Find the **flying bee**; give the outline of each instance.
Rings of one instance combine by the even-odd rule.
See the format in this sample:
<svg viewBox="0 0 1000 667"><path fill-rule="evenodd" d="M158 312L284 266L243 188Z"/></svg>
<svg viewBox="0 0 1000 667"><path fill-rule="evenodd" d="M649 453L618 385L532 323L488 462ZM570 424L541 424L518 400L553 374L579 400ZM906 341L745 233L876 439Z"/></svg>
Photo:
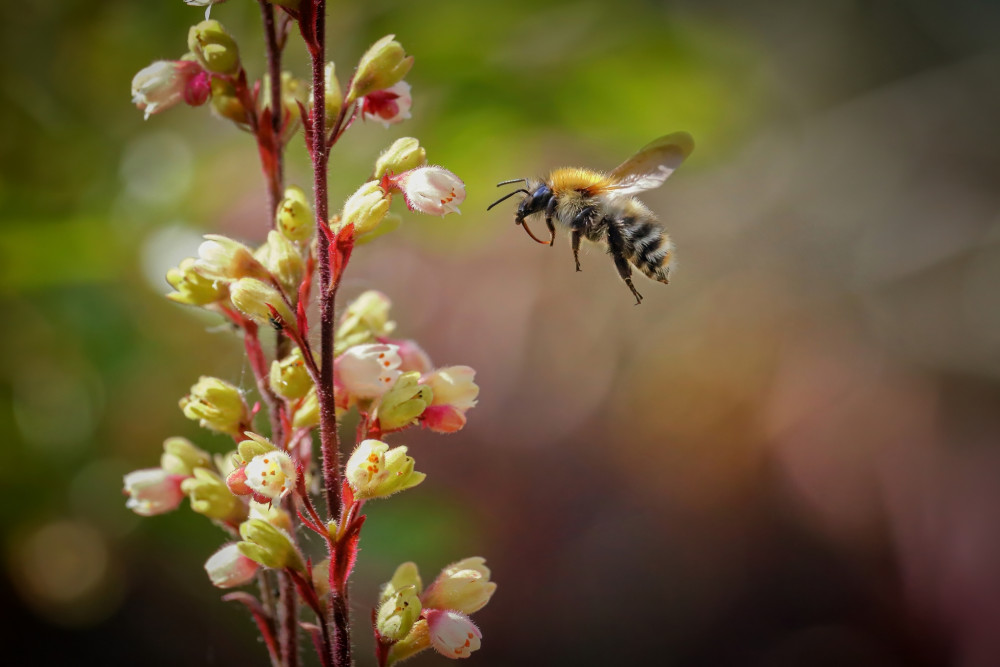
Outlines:
<svg viewBox="0 0 1000 667"><path fill-rule="evenodd" d="M576 267L580 272L579 249L582 238L606 245L619 273L639 304L643 298L632 283L630 263L649 278L667 284L675 247L655 216L635 195L641 192L659 187L694 150L693 138L687 132L676 132L654 140L609 173L605 173L579 168L558 168L542 179L515 179L502 182L498 186L524 182L525 186L507 194L489 206L487 210L518 193L525 193L516 210L515 223L522 226L531 238L540 244L555 245L555 221L569 229ZM527 224L530 216L543 215L551 236L548 242L536 237Z"/></svg>

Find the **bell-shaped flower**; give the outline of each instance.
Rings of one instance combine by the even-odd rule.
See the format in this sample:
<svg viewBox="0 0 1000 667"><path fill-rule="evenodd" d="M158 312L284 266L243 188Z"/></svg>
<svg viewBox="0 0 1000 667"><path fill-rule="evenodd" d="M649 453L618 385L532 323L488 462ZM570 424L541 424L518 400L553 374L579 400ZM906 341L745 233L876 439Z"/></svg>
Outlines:
<svg viewBox="0 0 1000 667"><path fill-rule="evenodd" d="M218 21L206 20L190 28L188 38L188 48L205 70L218 74L235 75L241 68L238 46L233 38Z"/></svg>
<svg viewBox="0 0 1000 667"><path fill-rule="evenodd" d="M296 319L291 310L279 291L271 285L255 278L241 278L230 285L230 298L234 306L243 314L257 321L269 322L276 327L295 326Z"/></svg>
<svg viewBox="0 0 1000 667"><path fill-rule="evenodd" d="M237 241L221 235L205 235L206 241L201 244L198 250L199 256L194 265L203 275L213 278L231 281L247 277L267 281L271 278L270 274L264 266L256 259L250 249Z"/></svg>
<svg viewBox="0 0 1000 667"><path fill-rule="evenodd" d="M471 557L451 564L444 569L422 594L421 599L424 606L430 608L454 610L467 614L475 613L486 605L497 588L496 584L490 581L490 571L485 565L485 559L481 557Z"/></svg>
<svg viewBox="0 0 1000 667"><path fill-rule="evenodd" d="M243 555L266 567L278 569L288 567L300 571L305 571L304 559L289 534L283 530L262 519L253 518L246 521L240 525L239 532L243 541L239 543L238 548Z"/></svg>
<svg viewBox="0 0 1000 667"><path fill-rule="evenodd" d="M161 112L183 102L193 106L201 105L209 99L211 92L210 78L207 72L196 62L188 60L157 61L138 72L134 77L131 85L132 101L140 111L144 111L146 120L151 115Z"/></svg>
<svg viewBox="0 0 1000 667"><path fill-rule="evenodd" d="M452 433L461 429L466 423L466 412L476 405L479 388L474 382L475 370L467 366L454 366L439 369L423 375L420 382L431 387L433 394L431 405L421 414L420 421L423 426L439 433Z"/></svg>
<svg viewBox="0 0 1000 667"><path fill-rule="evenodd" d="M380 179L387 173L401 173L425 165L427 161L426 152L417 139L412 137L403 137L395 141L389 148L382 152L376 162L374 176L376 180Z"/></svg>
<svg viewBox="0 0 1000 667"><path fill-rule="evenodd" d="M259 260L280 283L287 292L292 294L296 293L304 271L304 263L301 253L294 243L277 230L271 230L268 234L267 242L260 247L255 253L255 258Z"/></svg>
<svg viewBox="0 0 1000 667"><path fill-rule="evenodd" d="M273 361L270 368L269 383L275 393L285 399L294 400L303 398L314 385L306 365L300 348L296 347L285 358Z"/></svg>
<svg viewBox="0 0 1000 667"><path fill-rule="evenodd" d="M277 227L286 238L293 241L305 241L312 237L315 227L315 218L308 198L305 192L298 186L289 186L285 190L283 199L279 204L276 216Z"/></svg>
<svg viewBox="0 0 1000 667"><path fill-rule="evenodd" d="M251 491L255 500L262 503L283 498L293 490L298 480L298 473L295 463L286 452L276 449L256 456L245 465L246 485Z"/></svg>
<svg viewBox="0 0 1000 667"><path fill-rule="evenodd" d="M402 373L398 370L401 363L397 347L393 345L376 344L354 346L335 359L335 380L347 395L350 400L371 399L379 397L389 390Z"/></svg>
<svg viewBox="0 0 1000 667"><path fill-rule="evenodd" d="M385 497L406 489L412 488L423 481L427 475L414 470L414 459L406 455L407 449L404 445L390 449L386 443L373 439L363 440L354 451L346 464L345 476L356 498L360 500Z"/></svg>
<svg viewBox="0 0 1000 667"><path fill-rule="evenodd" d="M179 405L187 418L197 421L203 428L233 435L241 433L251 420L250 412L239 389L233 385L217 378L202 375L196 384L192 386L189 394L180 400Z"/></svg>
<svg viewBox="0 0 1000 667"><path fill-rule="evenodd" d="M399 123L412 117L410 111L412 104L411 85L404 81L400 81L391 87L371 93L362 99L361 103L362 116L364 120L373 120L381 123L387 128L391 125Z"/></svg>
<svg viewBox="0 0 1000 667"><path fill-rule="evenodd" d="M440 166L422 166L384 179L390 187L400 190L403 194L408 208L426 214L441 216L454 212L460 213L458 206L464 201L466 195L463 181L450 171Z"/></svg>
<svg viewBox="0 0 1000 667"><path fill-rule="evenodd" d="M413 371L400 376L391 389L383 395L378 405L376 414L383 432L389 432L405 428L416 422L420 416L431 402L433 394L431 389L427 386L419 383L419 373Z"/></svg>
<svg viewBox="0 0 1000 667"><path fill-rule="evenodd" d="M340 228L350 224L354 224L354 234L358 235L371 232L380 224L387 214L391 200L378 181L369 181L364 184L347 199L344 205L341 217Z"/></svg>
<svg viewBox="0 0 1000 667"><path fill-rule="evenodd" d="M206 452L197 447L184 437L172 437L165 440L163 453L160 460L162 468L169 473L185 476L191 476L196 468L210 468L212 464L212 457Z"/></svg>
<svg viewBox="0 0 1000 667"><path fill-rule="evenodd" d="M124 492L128 497L126 504L127 508L142 516L152 516L172 511L180 505L184 497L181 485L186 476L169 473L161 468L152 468L134 471L124 476Z"/></svg>
<svg viewBox="0 0 1000 667"><path fill-rule="evenodd" d="M464 614L451 610L443 610L431 609L425 611L424 616L428 624L429 635L431 646L441 654L451 659L466 658L473 652L480 648L482 635L476 625Z"/></svg>
<svg viewBox="0 0 1000 667"><path fill-rule="evenodd" d="M347 96L347 103L369 95L374 92L387 89L403 79L413 65L413 56L407 56L403 48L393 35L387 35L376 42L368 49L359 62Z"/></svg>
<svg viewBox="0 0 1000 667"><path fill-rule="evenodd" d="M400 590L407 587L413 587L418 595L422 592L423 586L417 565L412 562L405 562L398 566L389 582L383 585L380 590L379 603L383 602Z"/></svg>
<svg viewBox="0 0 1000 667"><path fill-rule="evenodd" d="M415 586L410 585L397 590L380 604L376 616L376 626L380 639L394 642L403 639L411 630L415 622L419 619L421 611L421 604Z"/></svg>
<svg viewBox="0 0 1000 667"><path fill-rule="evenodd" d="M204 567L213 585L220 588L230 588L243 585L253 580L259 567L258 563L247 557L240 552L238 543L230 543L220 548L209 558Z"/></svg>
<svg viewBox="0 0 1000 667"><path fill-rule="evenodd" d="M234 527L248 517L247 505L232 493L225 481L214 472L205 468L198 468L193 471L193 476L186 479L181 483L181 490L189 497L192 510L213 519L230 525Z"/></svg>
<svg viewBox="0 0 1000 667"><path fill-rule="evenodd" d="M167 298L177 302L191 305L202 306L217 302L225 298L228 294L228 286L225 281L207 276L199 271L193 258L186 258L180 262L179 266L168 270L166 277L167 281L175 291L167 294Z"/></svg>

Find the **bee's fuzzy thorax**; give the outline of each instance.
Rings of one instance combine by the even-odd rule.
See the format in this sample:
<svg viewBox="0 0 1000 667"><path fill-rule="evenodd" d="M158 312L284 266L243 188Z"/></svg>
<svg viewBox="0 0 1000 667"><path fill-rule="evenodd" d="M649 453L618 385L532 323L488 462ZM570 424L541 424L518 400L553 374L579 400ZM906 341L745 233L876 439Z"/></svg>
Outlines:
<svg viewBox="0 0 1000 667"><path fill-rule="evenodd" d="M580 192L589 196L593 196L604 193L609 183L608 176L601 172L580 168L568 167L554 170L549 176L548 181L551 185L553 192L561 195L574 191Z"/></svg>

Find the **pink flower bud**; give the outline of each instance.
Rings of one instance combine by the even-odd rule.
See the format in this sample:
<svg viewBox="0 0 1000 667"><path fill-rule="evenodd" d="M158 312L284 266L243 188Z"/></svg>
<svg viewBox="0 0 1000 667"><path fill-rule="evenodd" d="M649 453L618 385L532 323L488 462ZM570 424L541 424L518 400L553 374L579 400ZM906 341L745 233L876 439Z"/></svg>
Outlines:
<svg viewBox="0 0 1000 667"><path fill-rule="evenodd" d="M411 118L410 109L412 104L411 89L410 85L404 81L400 81L391 87L373 92L363 98L361 104L363 119L380 121L387 129L391 124L395 124Z"/></svg>
<svg viewBox="0 0 1000 667"><path fill-rule="evenodd" d="M458 207L464 200L466 195L463 181L450 171L438 166L426 166L416 168L386 179L390 186L400 190L403 194L409 209L427 214L441 216L454 212L459 213Z"/></svg>
<svg viewBox="0 0 1000 667"><path fill-rule="evenodd" d="M129 497L126 503L127 508L142 516L152 516L168 512L176 509L184 498L184 494L181 489L181 483L187 476L168 473L160 468L153 468L134 471L124 476L124 493Z"/></svg>
<svg viewBox="0 0 1000 667"><path fill-rule="evenodd" d="M473 622L465 615L457 611L430 609L425 611L425 617L428 623L431 646L441 654L452 659L467 658L473 652L480 648L482 634Z"/></svg>
<svg viewBox="0 0 1000 667"><path fill-rule="evenodd" d="M335 360L335 377L338 384L352 399L369 399L378 397L385 393L402 374L400 370L401 360L398 347L394 345L378 344L368 344L351 347Z"/></svg>
<svg viewBox="0 0 1000 667"><path fill-rule="evenodd" d="M258 568L258 564L241 553L237 543L231 543L222 547L209 558L204 567L212 583L219 588L230 588L246 584L254 578Z"/></svg>
<svg viewBox="0 0 1000 667"><path fill-rule="evenodd" d="M132 90L133 102L140 110L145 112L145 118L174 106L183 101L194 106L202 104L210 98L210 81L208 75L197 62L185 60L178 61L157 61L138 72L132 80Z"/></svg>
<svg viewBox="0 0 1000 667"><path fill-rule="evenodd" d="M435 432L445 434L457 432L463 428L466 423L466 418L462 412L450 405L433 405L426 407L419 419L421 424L425 427Z"/></svg>

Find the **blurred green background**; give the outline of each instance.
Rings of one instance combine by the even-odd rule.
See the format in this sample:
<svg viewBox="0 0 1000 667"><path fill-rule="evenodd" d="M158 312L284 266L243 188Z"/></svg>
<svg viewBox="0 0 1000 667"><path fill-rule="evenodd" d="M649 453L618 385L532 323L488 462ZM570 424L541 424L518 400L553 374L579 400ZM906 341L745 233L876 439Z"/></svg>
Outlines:
<svg viewBox="0 0 1000 667"><path fill-rule="evenodd" d="M368 44L391 31L413 55L413 120L390 128L358 123L333 153L333 208L365 179L378 152L399 136L418 136L432 161L459 173L469 188L462 215L438 220L405 213L403 229L357 251L341 293L347 298L374 287L391 296L400 333L420 340L437 363L475 366L482 395L466 429L454 436L403 435L429 481L403 496L371 505L352 593L359 665L371 664L367 620L378 586L401 560L416 560L428 581L446 563L476 553L487 557L500 591L476 619L485 635L474 664L836 665L1000 665L1000 216L1000 5L989 0L913 1L459 2L331 2L328 50L344 80ZM0 8L0 305L0 418L4 435L1 609L6 664L268 664L244 610L219 601L201 566L224 536L189 510L143 520L124 509L121 475L156 464L164 437L183 434L215 452L228 444L185 421L175 402L202 373L252 387L239 344L214 320L165 300L164 270L195 251L201 233L220 232L258 243L265 233L263 185L252 140L202 109L178 108L145 121L128 100L132 74L154 60L179 57L201 10L176 1L39 0ZM694 135L698 149L665 187L644 197L675 238L680 266L670 286L637 282L647 300L637 308L608 258L591 249L575 274L567 238L542 249L512 225L514 201L486 213L498 182L570 164L608 169L656 136L684 128ZM251 76L263 71L257 3L231 0L212 11L239 40ZM304 147L298 138L289 152L289 181L309 184ZM293 37L285 66L302 77L308 72L301 42ZM425 653L413 665L444 660Z"/></svg>

